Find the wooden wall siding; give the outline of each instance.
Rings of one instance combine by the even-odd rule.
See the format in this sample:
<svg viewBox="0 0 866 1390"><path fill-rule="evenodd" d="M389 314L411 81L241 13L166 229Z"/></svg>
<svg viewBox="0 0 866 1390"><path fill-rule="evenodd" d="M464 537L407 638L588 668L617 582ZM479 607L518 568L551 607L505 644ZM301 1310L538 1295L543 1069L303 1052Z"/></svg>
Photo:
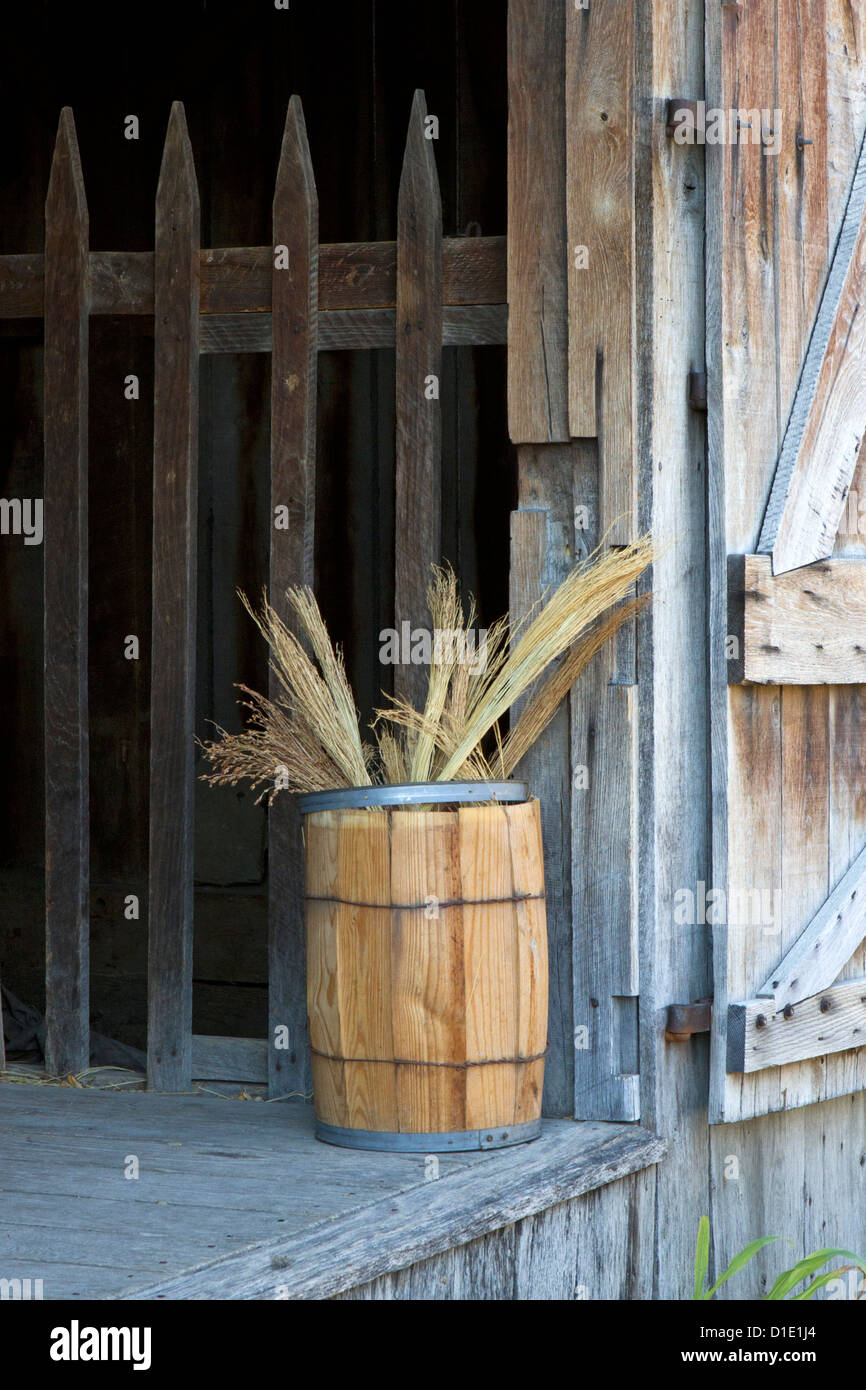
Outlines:
<svg viewBox="0 0 866 1390"><path fill-rule="evenodd" d="M739 643L739 658L729 662L729 680L790 686L846 685L866 682L866 565L860 556L840 556L774 576L770 555L729 556L729 633Z"/></svg>
<svg viewBox="0 0 866 1390"><path fill-rule="evenodd" d="M316 488L316 406L318 302L318 199L300 98L293 96L289 105L275 187L272 214L273 248L286 248L288 265L280 264L275 249L272 292L273 330L271 369L271 460L270 597L282 620L295 627L285 592L291 585L314 585L314 531ZM268 813L268 903L269 925L268 978L268 1067L270 1096L309 1091L309 1058L306 1043L306 986L303 911L304 850L299 815L293 802L279 796ZM271 699L279 698L279 682L272 670L269 674ZM288 508L288 524L277 525L277 508ZM288 1040L279 1030L288 1028Z"/></svg>
<svg viewBox="0 0 866 1390"><path fill-rule="evenodd" d="M89 1066L89 823L87 637L88 550L88 212L72 111L67 106L61 113L45 208L44 513L45 826L46 1016L46 1065L56 1073L78 1071Z"/></svg>
<svg viewBox="0 0 866 1390"><path fill-rule="evenodd" d="M509 426L519 450L519 507L512 524L512 611L519 615L603 538L614 544L634 535L633 283L632 7L598 3L589 15L560 0L542 9L512 0L509 25ZM522 766L544 806L552 972L551 999L557 1001L551 1015L551 1054L546 1091L547 1114L572 1112L580 1118L637 1119L636 707L634 631L632 627L614 648L598 657L545 737ZM577 244L588 246L590 271L571 269ZM554 441L590 436L563 449ZM573 1077L574 1094L566 1103L563 1088Z"/></svg>
<svg viewBox="0 0 866 1390"><path fill-rule="evenodd" d="M555 1116L572 1114L574 1104L573 969L571 820L573 801L569 711L564 705L520 765L517 776L525 777L541 804L548 930L549 983L548 1055L544 1081L544 1114ZM565 579L574 557L573 445L523 446L518 449L519 481L518 508L511 517L511 563L509 609L514 619L525 615L547 589Z"/></svg>
<svg viewBox="0 0 866 1390"><path fill-rule="evenodd" d="M621 644L610 643L593 661L572 692L570 703L573 792L571 825L575 1111L577 1118L633 1121L640 1117L638 1062L638 954L636 800L636 676L633 653ZM592 524L576 531L575 552L579 559L597 546L609 521L603 481L606 440L574 443L574 507L585 508Z"/></svg>
<svg viewBox="0 0 866 1390"><path fill-rule="evenodd" d="M632 355L634 340L634 37L635 7L616 0L595 0L587 9L566 4L566 95L569 424L571 436L600 438L600 505L602 528L611 544L632 540L635 497Z"/></svg>
<svg viewBox="0 0 866 1390"><path fill-rule="evenodd" d="M563 1301L646 1300L652 1297L652 1250L655 1224L654 1207L658 1168L650 1168L573 1200L558 1204L500 1230L335 1296L335 1301L491 1301ZM680 1277L677 1296L687 1297L687 1281Z"/></svg>
<svg viewBox="0 0 866 1390"><path fill-rule="evenodd" d="M398 631L407 620L412 628L429 623L426 595L431 579L431 566L441 564L442 427L441 422L442 332L442 206L432 140L425 129L427 110L423 91L415 92L399 189L398 218L396 309L397 317L395 580L395 621ZM395 692L423 706L427 674L419 665L401 665L395 669Z"/></svg>
<svg viewBox="0 0 866 1390"><path fill-rule="evenodd" d="M150 831L148 974L148 1084L152 1089L172 1091L188 1090L191 1079L194 820L194 760L199 322L199 200L192 153L182 103L173 104L156 198L155 271L155 330Z"/></svg>
<svg viewBox="0 0 866 1390"><path fill-rule="evenodd" d="M565 68L565 0L555 0L540 7L534 0L510 0L508 23L509 80L508 178L508 293L509 315L508 397L509 433L515 443L566 442L570 437L568 414L568 324L565 174L566 118L563 87Z"/></svg>
<svg viewBox="0 0 866 1390"><path fill-rule="evenodd" d="M575 556L583 557L601 543L622 544L634 537L636 494L634 392L634 67L635 7L596 0L588 10L565 5L566 196L568 287L569 424L574 443ZM576 1117L632 1121L640 1116L638 1064L638 954L636 802L637 699L633 624L592 663L571 695L573 1000Z"/></svg>
<svg viewBox="0 0 866 1390"><path fill-rule="evenodd" d="M866 150L862 147L843 222L788 421L759 542L760 551L773 557L773 573L780 574L831 555L866 430L866 400L863 395L861 364L866 336L860 311L866 271ZM792 294L794 304L800 303L799 286L779 286ZM826 124L812 121L826 137Z"/></svg>
<svg viewBox="0 0 866 1390"><path fill-rule="evenodd" d="M777 157L751 145L723 146L713 155L708 201L709 299L716 310L708 330L708 358L719 375L721 394L710 403L711 478L720 482L711 493L711 584L714 596L711 635L713 671L714 887L732 893L781 890L781 909L764 925L731 924L714 928L716 966L711 1120L729 1120L800 1105L852 1088L852 1056L810 1061L745 1077L726 1072L723 1037L726 1003L749 999L830 892L830 788L838 775L830 739L830 691L813 687L724 688L726 619L723 596L727 555L751 551L818 302L830 244L826 142L827 79L824 0L784 0L775 26L767 8L749 4L740 15L726 10L708 25L708 70L722 75L713 92L713 105L781 109L780 146ZM797 150L796 134L810 138L813 124L819 132L813 145ZM862 1054L853 1064L855 1078L866 1065Z"/></svg>
<svg viewBox="0 0 866 1390"><path fill-rule="evenodd" d="M671 541L652 568L653 607L639 627L637 659L641 683L639 766L640 1083L642 1123L674 1140L668 1158L657 1170L657 1216L652 1285L654 1299L683 1298L683 1271L692 1263L698 1216L709 1208L708 1045L702 1036L686 1044L669 1044L664 1039L665 1009L671 1002L699 1000L712 993L707 928L699 924L679 924L673 917L677 891L710 881L709 832L706 552L706 418L689 408L685 374L704 365L704 285L705 151L697 146L677 145L665 135L665 106L671 94L701 94L704 80L704 13L689 0L667 0L636 9L636 236L638 244L636 360L640 527Z"/></svg>

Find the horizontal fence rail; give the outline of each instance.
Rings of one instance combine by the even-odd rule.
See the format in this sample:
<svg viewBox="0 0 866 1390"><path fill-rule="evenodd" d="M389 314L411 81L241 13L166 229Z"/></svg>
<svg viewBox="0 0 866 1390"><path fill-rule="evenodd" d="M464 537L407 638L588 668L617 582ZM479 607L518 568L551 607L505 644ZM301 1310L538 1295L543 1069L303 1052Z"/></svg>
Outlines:
<svg viewBox="0 0 866 1390"><path fill-rule="evenodd" d="M0 317L7 331L33 337L27 320L45 320L45 445L46 1067L54 1073L83 1070L89 1063L89 861L87 650L87 486L88 328L91 315L134 315L154 319L154 400L148 944L148 1086L156 1090L188 1090L194 1078L269 1083L271 1096L309 1093L302 906L303 852L296 808L290 798L277 798L268 815L269 1039L206 1038L192 1033L196 570L199 357L202 353L271 352L271 517L283 511L290 524L270 528L269 582L272 601L288 623L286 587L314 582L317 353L393 347L396 360L396 537L393 557L397 618L424 623L429 566L440 559L442 462L440 386L443 347L505 344L507 332L505 237L443 238L441 199L423 92L412 103L399 195L396 242L319 244L316 187L300 99L289 104L275 185L271 246L201 249L196 171L182 103L171 110L155 204L154 253L89 252L86 198L71 110L62 112L47 195L45 254L0 256Z"/></svg>
<svg viewBox="0 0 866 1390"><path fill-rule="evenodd" d="M329 243L319 246L319 308L324 311L396 307L397 242ZM200 251L201 314L264 313L272 311L273 247L207 248ZM444 305L463 306L506 304L506 237L459 237L442 239L442 292ZM153 315L154 309L154 257L152 253L90 252L87 262L91 316ZM42 255L0 255L0 318L41 318L44 305L44 259Z"/></svg>

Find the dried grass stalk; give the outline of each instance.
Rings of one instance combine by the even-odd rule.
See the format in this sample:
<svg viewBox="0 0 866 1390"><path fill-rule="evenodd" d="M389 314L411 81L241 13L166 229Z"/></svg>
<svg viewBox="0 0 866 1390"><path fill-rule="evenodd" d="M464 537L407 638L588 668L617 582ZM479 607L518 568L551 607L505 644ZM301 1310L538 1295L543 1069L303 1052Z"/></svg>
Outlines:
<svg viewBox="0 0 866 1390"><path fill-rule="evenodd" d="M620 627L625 622L646 606L652 596L645 594L615 609L574 645L557 668L531 697L501 748L499 760L499 775L505 778L510 777L521 760L548 726L562 701L588 664Z"/></svg>
<svg viewBox="0 0 866 1390"><path fill-rule="evenodd" d="M263 594L261 611L257 614L243 592L240 599L270 646L272 659L270 664L284 691L291 720L319 745L341 774L340 786L366 786L371 784L368 762L369 755L361 741L358 716L341 653L333 647L314 596L309 589L288 589L287 595L309 640L320 669L314 664L295 635L285 624Z"/></svg>
<svg viewBox="0 0 866 1390"><path fill-rule="evenodd" d="M510 774L552 718L562 699L593 656L649 598L629 599L633 584L654 557L648 536L627 547L595 552L517 626L502 618L486 631L482 662L475 646L475 604L464 613L452 569L436 569L427 598L435 630L425 707L418 711L404 699L393 699L390 708L377 711L373 727L375 746L362 741L355 703L341 651L332 644L314 596L308 588L290 589L286 595L312 656L263 595L261 610L255 611L244 594L239 596L268 644L281 695L273 701L241 685L250 725L237 735L218 728L219 739L201 745L212 769L203 779L217 786L248 781L270 801L284 787L300 792L385 783L490 779ZM509 736L503 741L499 725L504 714L527 692L530 700ZM559 667L540 685L544 673L567 652Z"/></svg>
<svg viewBox="0 0 866 1390"><path fill-rule="evenodd" d="M425 782L431 779L437 743L437 732L445 712L449 691L456 668L467 666L465 643L461 654L459 640L472 628L475 618L474 603L465 622L454 573L450 566L434 570L434 579L427 593L427 600L432 622L433 642L423 722L417 726L409 774L411 782ZM443 640L447 633L451 638L447 641Z"/></svg>
<svg viewBox="0 0 866 1390"><path fill-rule="evenodd" d="M510 650L496 652L476 690L470 694L462 738L439 775L439 780L452 780L463 763L507 711L526 692L553 661L574 644L607 609L624 598L653 558L652 542L647 535L632 544L602 553L597 550L559 586L543 605L516 630Z"/></svg>

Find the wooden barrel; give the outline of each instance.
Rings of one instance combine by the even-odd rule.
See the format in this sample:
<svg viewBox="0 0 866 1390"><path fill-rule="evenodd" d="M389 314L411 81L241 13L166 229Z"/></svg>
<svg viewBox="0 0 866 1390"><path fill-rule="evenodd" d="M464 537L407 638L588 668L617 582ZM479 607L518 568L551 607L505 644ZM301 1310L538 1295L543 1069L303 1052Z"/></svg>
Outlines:
<svg viewBox="0 0 866 1390"><path fill-rule="evenodd" d="M318 1137L351 1147L433 1151L499 1147L538 1137L547 1023L547 937L539 802L533 798L512 804L327 810L306 814L307 995Z"/></svg>

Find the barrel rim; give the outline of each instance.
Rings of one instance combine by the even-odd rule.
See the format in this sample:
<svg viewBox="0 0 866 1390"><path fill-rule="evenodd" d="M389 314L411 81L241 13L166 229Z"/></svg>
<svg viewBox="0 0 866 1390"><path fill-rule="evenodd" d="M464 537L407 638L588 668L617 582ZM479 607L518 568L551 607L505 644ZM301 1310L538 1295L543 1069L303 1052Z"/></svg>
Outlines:
<svg viewBox="0 0 866 1390"><path fill-rule="evenodd" d="M419 1133L363 1130L333 1125L317 1118L315 1122L315 1137L322 1142L340 1147L367 1150L412 1153L438 1153L500 1149L530 1142L541 1137L543 1120L539 1117L527 1122L465 1131L440 1131Z"/></svg>
<svg viewBox="0 0 866 1390"><path fill-rule="evenodd" d="M375 807L387 807L417 804L457 803L476 804L482 802L525 803L529 798L528 782L509 779L494 781L467 781L397 784L337 789L302 794L297 797L297 804L302 815L321 811Z"/></svg>

